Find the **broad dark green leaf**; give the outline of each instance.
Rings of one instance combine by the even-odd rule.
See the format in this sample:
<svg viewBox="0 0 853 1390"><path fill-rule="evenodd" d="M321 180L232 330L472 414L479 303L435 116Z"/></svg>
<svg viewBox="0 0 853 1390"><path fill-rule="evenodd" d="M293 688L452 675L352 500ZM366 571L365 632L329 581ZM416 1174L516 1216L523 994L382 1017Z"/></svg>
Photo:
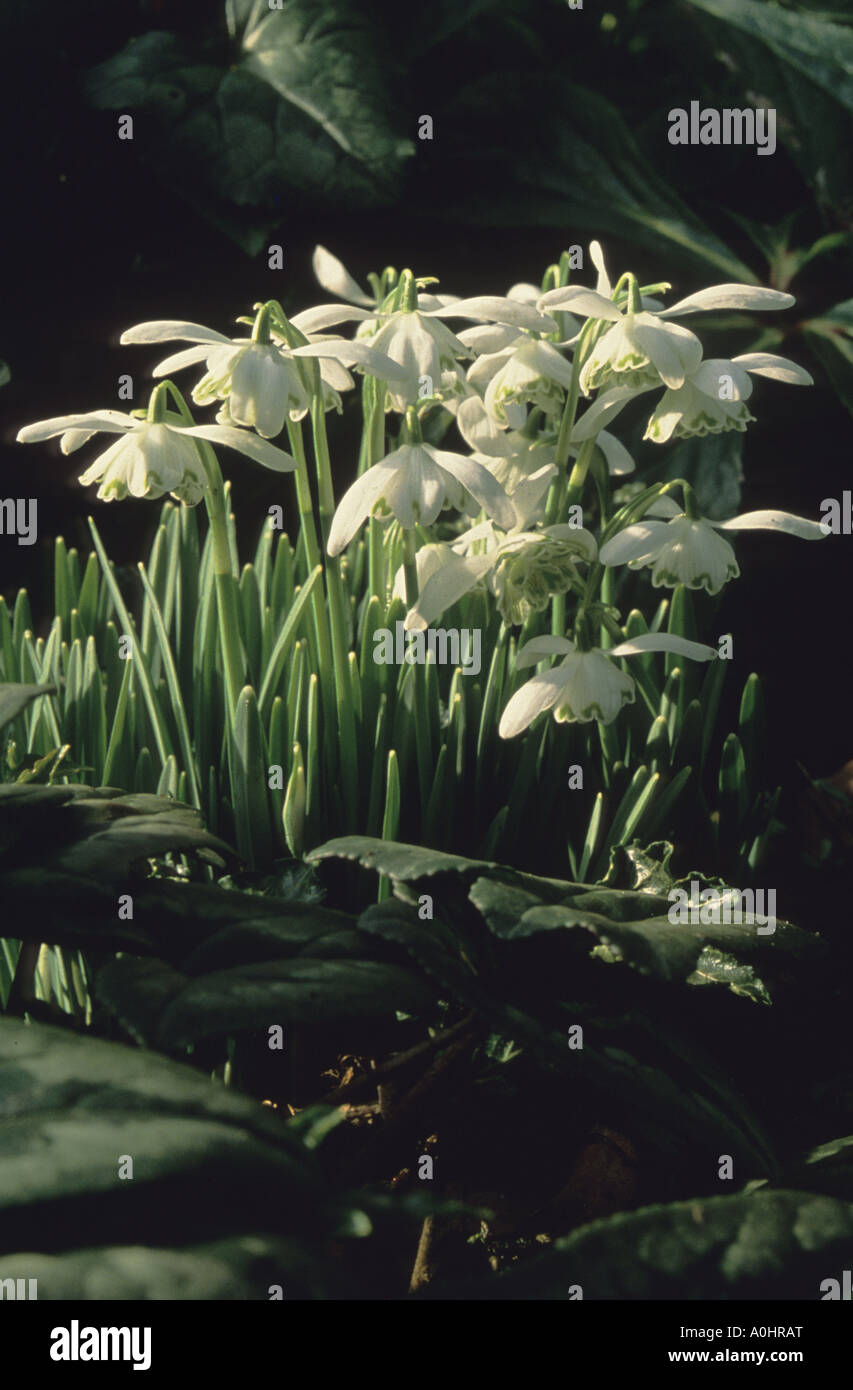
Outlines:
<svg viewBox="0 0 853 1390"><path fill-rule="evenodd" d="M847 108L853 112L853 32L848 28L831 22L824 17L751 0L688 0L689 4L757 40Z"/></svg>
<svg viewBox="0 0 853 1390"><path fill-rule="evenodd" d="M230 854L229 847L199 824L193 824L185 814L164 812L155 817L134 816L118 820L106 828L69 847L56 857L57 866L82 875L93 877L123 873L135 861L168 853L201 849L214 849Z"/></svg>
<svg viewBox="0 0 853 1390"><path fill-rule="evenodd" d="M453 930L439 920L421 920L413 907L394 900L387 900L368 909L358 919L358 930L401 945L421 970L456 997L467 1000L480 993L475 988L478 956L474 944L457 929Z"/></svg>
<svg viewBox="0 0 853 1390"><path fill-rule="evenodd" d="M96 979L96 995L134 1035L152 1046L169 1051L197 1043L204 1039L298 1023L318 1024L393 1016L396 1010L414 1013L432 1008L436 991L424 979L402 966L371 959L310 959L270 960L187 979L164 964L123 957L105 965Z"/></svg>
<svg viewBox="0 0 853 1390"><path fill-rule="evenodd" d="M794 160L821 204L829 204L843 213L853 178L853 120L853 31L828 17L757 0L689 0L706 40L723 46L735 86L741 93L737 106L768 106L776 111L777 140Z"/></svg>
<svg viewBox="0 0 853 1390"><path fill-rule="evenodd" d="M584 1300L760 1300L820 1300L822 1282L847 1268L853 1234L853 1204L804 1192L786 1190L696 1199L624 1213L591 1224L556 1242L550 1254L503 1274L493 1282L426 1293L428 1297L556 1300L567 1303L571 1286L581 1285Z"/></svg>
<svg viewBox="0 0 853 1390"><path fill-rule="evenodd" d="M449 203L455 216L490 226L496 223L568 227L606 241L609 233L707 271L710 265L730 279L754 284L756 275L692 213L644 157L621 113L604 95L569 82L564 74L541 73L535 76L500 71L467 86L449 113L458 136L452 151L442 153L442 162L459 193ZM506 134L516 126L525 132L523 156L514 157L507 147ZM612 279L630 267L610 264Z"/></svg>
<svg viewBox="0 0 853 1390"><path fill-rule="evenodd" d="M687 981L698 971L697 983L719 983L764 1000L769 981L781 974L790 979L800 973L804 959L819 965L827 954L823 942L786 922L777 921L773 933L758 934L752 915L743 907L742 922L671 921L669 912L680 901L663 894L601 888L577 892L557 903L550 892L545 900L535 892L483 876L472 885L469 896L497 936L512 941L558 930L584 930L591 935L590 949L612 962L621 961L645 974L667 982Z"/></svg>
<svg viewBox="0 0 853 1390"><path fill-rule="evenodd" d="M122 51L90 71L84 81L88 97L97 108L135 113L149 125L139 154L166 184L254 254L265 246L290 197L309 198L328 206L343 195L353 207L383 202L404 161L414 152L410 142L396 135L397 117L391 109L383 70L391 60L370 18L340 3L328 7L317 0L288 0L281 11L251 0L234 0L228 7L234 58L222 66L208 36L192 42L158 30L130 40Z"/></svg>
<svg viewBox="0 0 853 1390"><path fill-rule="evenodd" d="M39 1301L184 1300L206 1301L269 1300L272 1288L279 1286L285 1299L318 1299L353 1296L353 1291L323 1252L312 1249L310 1243L255 1233L173 1249L142 1244L91 1247L60 1254L12 1253L3 1255L3 1277L37 1280Z"/></svg>
<svg viewBox="0 0 853 1390"><path fill-rule="evenodd" d="M383 42L367 14L352 5L333 0L285 0L281 8L271 9L265 0L225 0L229 32L240 41L241 66L319 124L342 150L385 177L415 150L411 142L397 138L390 129L387 83L383 68L390 55L383 51Z"/></svg>
<svg viewBox="0 0 853 1390"><path fill-rule="evenodd" d="M384 873L393 879L408 882L445 872L466 873L497 867L487 861L475 860L418 846L364 836L345 836L330 841L310 851L306 858L312 864L328 858L356 859L363 867Z"/></svg>
<svg viewBox="0 0 853 1390"><path fill-rule="evenodd" d="M328 1228L327 1190L304 1150L272 1112L211 1082L189 1067L132 1048L54 1028L0 1018L0 1250L39 1250L46 1253L101 1243L171 1245L261 1230L277 1233ZM133 1180L117 1177L122 1154L133 1159Z"/></svg>

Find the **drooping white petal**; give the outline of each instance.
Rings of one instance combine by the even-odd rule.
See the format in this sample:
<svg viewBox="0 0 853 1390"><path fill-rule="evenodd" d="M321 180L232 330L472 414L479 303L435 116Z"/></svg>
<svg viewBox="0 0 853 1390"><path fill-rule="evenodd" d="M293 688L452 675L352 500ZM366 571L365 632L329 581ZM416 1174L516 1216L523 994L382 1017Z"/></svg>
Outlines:
<svg viewBox="0 0 853 1390"><path fill-rule="evenodd" d="M191 427L175 426L170 427L178 432L207 440L212 443L231 448L246 455L266 467L279 472L291 471L296 468L296 460L288 453L248 430L215 424L213 425L196 425Z"/></svg>
<svg viewBox="0 0 853 1390"><path fill-rule="evenodd" d="M345 548L391 483L398 469L398 463L385 459L375 464L364 472L350 487L341 499L336 510L330 530L327 549L330 555L335 556Z"/></svg>
<svg viewBox="0 0 853 1390"><path fill-rule="evenodd" d="M60 443L61 452L65 455L69 455L77 450L90 440L97 431L90 429L81 429L66 431L62 436Z"/></svg>
<svg viewBox="0 0 853 1390"><path fill-rule="evenodd" d="M543 635L532 639L523 645L519 650L516 657L516 669L522 669L536 665L541 661L551 655L566 655L575 650L574 643L569 639L564 637Z"/></svg>
<svg viewBox="0 0 853 1390"><path fill-rule="evenodd" d="M496 560L490 555L465 557L451 554L423 586L416 604L407 616L405 625L408 630L423 630L470 590L493 566Z"/></svg>
<svg viewBox="0 0 853 1390"><path fill-rule="evenodd" d="M210 355L210 347L207 343L184 349L170 355L157 364L153 369L152 375L156 378L167 376L174 372L204 360Z"/></svg>
<svg viewBox="0 0 853 1390"><path fill-rule="evenodd" d="M519 330L513 326L502 324L481 324L474 327L461 330L458 335L459 340L479 355L497 353L511 346L519 338Z"/></svg>
<svg viewBox="0 0 853 1390"><path fill-rule="evenodd" d="M627 449L618 438L605 430L601 430L597 437L596 442L603 454L608 468L608 473L612 476L625 476L635 471L636 463Z"/></svg>
<svg viewBox="0 0 853 1390"><path fill-rule="evenodd" d="M744 363L725 359L707 359L701 363L690 379L690 384L716 401L725 400L748 400L752 394L753 386ZM726 380L726 394L721 393L722 380Z"/></svg>
<svg viewBox="0 0 853 1390"><path fill-rule="evenodd" d="M527 682L512 696L503 712L499 725L499 735L503 738L513 738L525 729L543 712L553 707L563 690L565 683L565 673L559 669L544 673Z"/></svg>
<svg viewBox="0 0 853 1390"><path fill-rule="evenodd" d="M517 484L511 496L516 516L516 526L522 530L532 523L543 504L552 480L557 474L558 470L554 464L546 464Z"/></svg>
<svg viewBox="0 0 853 1390"><path fill-rule="evenodd" d="M660 517L670 519L683 514L683 509L671 495L665 493L658 496L645 514L649 517Z"/></svg>
<svg viewBox="0 0 853 1390"><path fill-rule="evenodd" d="M666 531L667 523L662 521L646 520L628 526L616 534L601 547L599 554L600 562L607 566L614 566L628 563L645 561L655 554Z"/></svg>
<svg viewBox="0 0 853 1390"><path fill-rule="evenodd" d="M517 522L512 502L494 476L481 464L473 459L424 445L424 447L439 466L456 478L484 509L502 528L509 530Z"/></svg>
<svg viewBox="0 0 853 1390"><path fill-rule="evenodd" d="M724 309L729 310L769 310L789 308L796 302L794 296L780 291L761 287L738 284L723 284L707 288L687 297L664 311L660 317L668 318L689 313Z"/></svg>
<svg viewBox="0 0 853 1390"><path fill-rule="evenodd" d="M583 287L571 285L549 291L538 300L539 310L565 310L583 317L618 322L622 319L622 313L611 300L596 292Z"/></svg>
<svg viewBox="0 0 853 1390"><path fill-rule="evenodd" d="M192 322L167 320L163 321L145 321L121 333L120 343L125 345L158 343L178 339L182 339L191 342L227 343L231 341L228 337L216 331Z"/></svg>
<svg viewBox="0 0 853 1390"><path fill-rule="evenodd" d="M344 322L356 321L361 322L375 318L374 314L347 304L335 303L313 307L295 314L290 320L291 324L302 333L308 336Z"/></svg>
<svg viewBox="0 0 853 1390"><path fill-rule="evenodd" d="M426 316L463 317L483 320L535 331L548 333L556 331L557 325L553 320L537 311L534 307L520 301L498 296L477 296L455 301L436 310L426 311Z"/></svg>
<svg viewBox="0 0 853 1390"><path fill-rule="evenodd" d="M458 402L455 412L457 427L463 439L476 452L495 457L509 457L513 452L515 447L505 430L498 425L488 413L483 402L478 395L474 394ZM452 403L448 402L448 408L452 409Z"/></svg>
<svg viewBox="0 0 853 1390"><path fill-rule="evenodd" d="M580 443L595 436L618 415L629 401L655 387L647 387L637 390L631 387L620 386L611 388L598 397L592 406L587 409L574 426L571 438L572 443Z"/></svg>
<svg viewBox="0 0 853 1390"><path fill-rule="evenodd" d="M566 679L561 697L556 703L555 718L558 722L588 722L595 719L607 725L616 718L626 703L633 703L635 696L635 686L632 678L625 673L599 649L585 652L577 652L567 657L560 669L565 671Z"/></svg>
<svg viewBox="0 0 853 1390"><path fill-rule="evenodd" d="M240 354L234 363L228 400L230 418L238 425L256 429L266 439L275 438L283 430L288 401L288 381L292 371L274 347L256 343Z"/></svg>
<svg viewBox="0 0 853 1390"><path fill-rule="evenodd" d="M133 429L138 422L128 413L108 409L100 411L87 412L46 419L24 427L18 431L17 440L24 443L37 442L78 429L87 429L92 433L99 431L115 433Z"/></svg>
<svg viewBox="0 0 853 1390"><path fill-rule="evenodd" d="M337 391L346 391L354 388L356 382L348 370L332 357L322 357L320 369L322 379L333 389Z"/></svg>
<svg viewBox="0 0 853 1390"><path fill-rule="evenodd" d="M417 551L415 559L417 576L418 592L422 593L429 579L450 559L456 558L454 552L446 542L431 542L421 546ZM397 568L392 589L392 598L399 598L402 602L406 603L406 585L405 566L401 564Z"/></svg>
<svg viewBox="0 0 853 1390"><path fill-rule="evenodd" d="M83 474L79 475L77 481L84 486L88 486L103 476L114 461L119 458L126 442L127 436L123 434L121 438L115 441L89 465Z"/></svg>
<svg viewBox="0 0 853 1390"><path fill-rule="evenodd" d="M634 338L655 368L666 385L674 389L683 385L685 378L697 370L702 359L702 345L698 338L688 330L676 325L656 323L657 316L640 314L635 317L633 329Z"/></svg>
<svg viewBox="0 0 853 1390"><path fill-rule="evenodd" d="M718 652L716 648L684 638L676 634L662 633L649 633L639 635L612 648L607 652L611 656L628 656L651 652L669 652L696 660L706 661L717 658Z"/></svg>
<svg viewBox="0 0 853 1390"><path fill-rule="evenodd" d="M419 521L427 527L434 522L445 503L461 507L464 500L463 489L438 466L429 447L422 445L403 445L385 460L397 462L394 475L385 488L383 499L403 527L411 530Z"/></svg>
<svg viewBox="0 0 853 1390"><path fill-rule="evenodd" d="M603 250L600 243L594 239L589 246L590 257L597 272L597 281L596 292L606 299L610 299L612 292L612 288L609 276L606 269Z"/></svg>
<svg viewBox="0 0 853 1390"><path fill-rule="evenodd" d="M584 528L565 523L557 523L543 529L542 534L550 539L570 544L578 551L577 559L589 563L595 561L598 556L598 544L592 533Z"/></svg>
<svg viewBox="0 0 853 1390"><path fill-rule="evenodd" d="M332 358L346 366L361 365L372 374L388 381L406 381L409 375L400 365L385 354L361 340L324 339L292 350L292 357L305 357Z"/></svg>
<svg viewBox="0 0 853 1390"><path fill-rule="evenodd" d="M813 379L807 370L786 358L772 354L759 352L740 355L731 360L749 372L779 380L789 384L814 385Z"/></svg>
<svg viewBox="0 0 853 1390"><path fill-rule="evenodd" d="M535 305L541 295L541 288L529 282L517 282L507 291L507 297L522 302Z"/></svg>
<svg viewBox="0 0 853 1390"><path fill-rule="evenodd" d="M358 285L340 260L319 243L315 248L312 259L312 267L319 284L330 293L360 305L372 305L373 301Z"/></svg>
<svg viewBox="0 0 853 1390"><path fill-rule="evenodd" d="M783 532L804 539L821 539L827 534L822 523L813 521L776 509L753 511L721 522L713 522L716 529L736 531L746 529L764 529Z"/></svg>
<svg viewBox="0 0 853 1390"><path fill-rule="evenodd" d="M445 293L433 294L423 291L418 292L418 309L424 313L437 312L450 305L459 302L461 296Z"/></svg>

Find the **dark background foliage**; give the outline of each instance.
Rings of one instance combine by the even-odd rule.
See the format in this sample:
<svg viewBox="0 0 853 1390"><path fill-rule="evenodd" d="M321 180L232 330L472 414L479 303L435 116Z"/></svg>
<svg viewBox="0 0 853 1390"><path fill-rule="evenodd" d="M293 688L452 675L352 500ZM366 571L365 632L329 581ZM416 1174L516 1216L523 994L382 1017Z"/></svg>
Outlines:
<svg viewBox="0 0 853 1390"><path fill-rule="evenodd" d="M438 0L425 11L386 0L286 0L282 16L248 0L138 0L118 6L108 0L49 0L35 8L6 1L0 7L0 40L4 54L2 184L6 192L0 354L12 371L1 398L4 493L38 495L40 543L30 550L5 537L0 552L0 588L11 597L22 582L32 587L34 611L47 615L51 539L59 533L88 551L85 516L93 507L116 561L133 562L149 539L157 512L141 505L106 509L76 485L79 467L50 448L27 452L13 441L20 424L50 415L115 403L118 374L130 371L143 400L146 358L117 347L122 328L151 317L186 317L223 329L255 300L275 295L291 310L324 299L310 273L310 253L318 240L337 252L359 278L388 262L438 276L447 291L503 293L518 278L533 278L568 245L602 237L611 266L673 281L673 294L727 279L779 280L792 264L777 254L772 271L758 245L770 227L789 217L791 249L834 235L832 246L793 278L797 309L776 321L787 335L777 348L810 366L818 384L807 392L758 383L753 401L758 420L745 439L742 509L774 505L817 516L822 499L848 487L853 368L846 336L820 340L798 326L849 298L853 204L849 13L755 0L639 0L573 10L561 0ZM716 625L734 631L740 670L767 674L775 776L788 775L794 757L817 776L832 772L851 753L846 724L852 689L839 601L847 587L849 536L814 546L757 534L738 545L743 579L725 598ZM666 113L693 100L721 107L770 101L778 110L778 148L768 159L749 147L671 147ZM231 469L241 510L260 521L278 486L258 470ZM354 465L351 439L341 425L335 463L345 480ZM273 241L284 247L285 272L268 270L266 248ZM265 63L240 38L261 23ZM117 116L134 114L134 141L117 139ZM435 120L434 140L418 140L418 118L426 112ZM748 349L749 332L725 337L727 351Z"/></svg>

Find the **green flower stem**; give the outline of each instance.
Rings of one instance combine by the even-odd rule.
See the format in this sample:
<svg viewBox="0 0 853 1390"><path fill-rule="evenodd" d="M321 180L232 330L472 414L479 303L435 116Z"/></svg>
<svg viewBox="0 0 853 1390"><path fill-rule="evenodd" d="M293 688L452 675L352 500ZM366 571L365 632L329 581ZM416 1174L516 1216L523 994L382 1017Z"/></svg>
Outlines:
<svg viewBox="0 0 853 1390"><path fill-rule="evenodd" d="M555 452L555 463L558 469L558 476L549 493L546 512L546 525L553 525L564 512L566 484L565 476L571 445L571 437L575 423L580 394L579 381L580 373L599 322L591 319L585 324L574 352L570 385L560 425Z"/></svg>
<svg viewBox="0 0 853 1390"><path fill-rule="evenodd" d="M684 479L676 478L664 483L654 483L633 498L617 511L604 528L599 543L599 548L616 533L640 519L649 509L658 497L666 495L675 488L680 488L685 496L685 510L687 505L684 489L689 486Z"/></svg>
<svg viewBox="0 0 853 1390"><path fill-rule="evenodd" d="M204 497L210 525L221 650L225 676L229 727L232 727L240 693L246 681L246 659L241 636L241 609L230 543L224 482L215 453L207 441L195 439L208 482ZM181 393L171 381L165 381L152 392L152 403L161 389L169 392L181 416L188 425L194 424L193 417Z"/></svg>
<svg viewBox="0 0 853 1390"><path fill-rule="evenodd" d="M332 644L332 659L336 697L338 734L344 810L348 829L356 830L358 811L358 746L348 658L348 603L341 575L339 558L328 555L324 558ZM325 546L335 510L334 495L319 366L315 362L312 366L313 384L311 418L318 487L320 532Z"/></svg>
<svg viewBox="0 0 853 1390"><path fill-rule="evenodd" d="M593 438L583 443L568 480L565 508L580 503L582 497L588 471L591 464L597 441Z"/></svg>
<svg viewBox="0 0 853 1390"><path fill-rule="evenodd" d="M369 377L365 379L363 394L366 407L363 449L365 470L383 458L385 450L385 402L386 392L385 383ZM383 549L383 528L380 522L371 516L368 523L368 567L370 595L378 598L384 611L386 599L385 563Z"/></svg>
<svg viewBox="0 0 853 1390"><path fill-rule="evenodd" d="M236 579L233 572L226 513L224 484L216 457L210 445L205 441L198 441L208 481L204 496L211 530L215 587L219 620L220 641L226 684L227 703L230 722L234 718L240 693L245 683L246 665L241 636L240 605Z"/></svg>
<svg viewBox="0 0 853 1390"><path fill-rule="evenodd" d="M700 514L696 499L695 493L690 484L685 481L682 484L682 489L684 508L686 516L692 520L696 520L700 519Z"/></svg>
<svg viewBox="0 0 853 1390"><path fill-rule="evenodd" d="M434 766L430 722L426 686L426 667L418 664L413 671L415 714L415 735L422 813L426 815L433 780ZM416 539L414 530L406 528L403 532L403 564L407 607L410 609L416 605L419 595L416 559Z"/></svg>
<svg viewBox="0 0 853 1390"><path fill-rule="evenodd" d="M294 422L288 417L287 426L291 452L297 463L295 474L298 507L309 574L320 562L320 550L317 536L301 421Z"/></svg>
<svg viewBox="0 0 853 1390"><path fill-rule="evenodd" d="M292 453L297 463L295 475L300 522L300 538L304 547L307 564L307 574L311 574L322 561L315 520L301 421L293 422L288 419L288 434ZM329 729L334 727L336 715L335 677L328 617L321 587L316 585L311 596L313 626L317 649L319 685L324 718ZM324 739L324 758L327 775L333 780L336 772L334 739Z"/></svg>

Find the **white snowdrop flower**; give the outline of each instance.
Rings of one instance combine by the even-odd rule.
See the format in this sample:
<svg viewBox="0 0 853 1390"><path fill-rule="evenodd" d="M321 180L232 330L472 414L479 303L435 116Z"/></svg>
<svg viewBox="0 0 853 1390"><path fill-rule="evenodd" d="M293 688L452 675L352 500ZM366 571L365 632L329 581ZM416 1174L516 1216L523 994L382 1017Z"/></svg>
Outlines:
<svg viewBox="0 0 853 1390"><path fill-rule="evenodd" d="M807 371L788 359L768 353L749 353L730 359L709 359L701 363L680 388L666 390L647 426L644 437L658 443L666 443L670 438L697 436L734 429L742 432L754 418L745 403L751 395L753 387L749 374L769 377L792 385L812 385L813 380ZM628 403L641 394L660 386L659 382L638 390L623 386L613 387L599 395L577 422L572 433L572 442L582 442L597 435L604 426L610 424Z"/></svg>
<svg viewBox="0 0 853 1390"><path fill-rule="evenodd" d="M403 371L386 378L391 409L403 412L422 396L421 384L425 379L436 386L447 372L455 373L457 360L473 357L473 350L440 321L444 317L459 317L477 320L488 326L499 325L515 334L523 329L533 332L552 332L556 330L555 322L524 300L495 296L481 296L465 299L447 295L432 295L419 290L411 271L404 271L395 290L383 304L372 311L344 304L321 306L296 316L293 322L304 332L316 332L347 320L361 320L356 341L364 341L396 363ZM338 274L337 281L343 294L343 284Z"/></svg>
<svg viewBox="0 0 853 1390"><path fill-rule="evenodd" d="M732 430L745 431L747 424L755 420L746 404L754 389L749 372L798 385L813 385L813 379L807 371L788 359L765 353L750 353L731 359L706 359L680 388L666 390L649 421L644 437L660 444L672 438L698 436Z"/></svg>
<svg viewBox="0 0 853 1390"><path fill-rule="evenodd" d="M163 387L155 388L147 420L113 410L83 413L49 419L24 427L17 435L19 442L37 442L60 434L62 452L71 454L98 431L121 435L78 479L83 486L100 481L97 497L107 501L132 497L156 499L168 493L191 506L199 503L208 484L204 468L193 440L201 439L237 450L274 471L289 471L297 467L293 457L250 432L220 425L184 426L166 422L164 402L157 394Z"/></svg>
<svg viewBox="0 0 853 1390"><path fill-rule="evenodd" d="M446 542L432 542L421 546L416 553L415 560L419 594L434 574L438 573L447 562L455 558L451 545ZM401 564L396 573L392 590L392 597L407 602L405 567Z"/></svg>
<svg viewBox="0 0 853 1390"><path fill-rule="evenodd" d="M551 709L556 722L612 722L624 706L635 699L635 682L613 662L612 658L654 651L672 652L696 660L709 660L717 657L717 649L671 634L653 633L642 635L608 649L577 650L573 642L566 638L545 636L532 639L518 653L516 664L518 668L535 665L550 655L564 655L560 665L535 677L520 688L510 699L501 717L499 733L502 738L512 738L524 731L542 713Z"/></svg>
<svg viewBox="0 0 853 1390"><path fill-rule="evenodd" d="M580 386L585 395L603 387L627 387L641 389L663 384L677 390L699 366L702 356L701 342L693 333L667 320L697 312L723 309L766 310L789 308L795 301L792 295L750 285L726 284L707 288L662 311L649 308L649 301L632 302L630 294L622 309L600 291L609 284L599 243L589 249L599 270L599 289L595 291L571 285L545 293L538 301L539 310L566 309L585 318L605 321L613 324L594 345L580 372Z"/></svg>
<svg viewBox="0 0 853 1390"><path fill-rule="evenodd" d="M204 360L207 371L191 392L194 403L204 405L216 400L227 402L228 418L237 425L255 429L266 439L280 434L288 414L293 421L301 418L310 410L311 392L297 359L304 356L332 359L336 366L357 363L364 370L395 374L395 366L362 343L327 337L292 349L277 335L277 342L271 342L266 305L258 312L252 337L233 339L199 324L182 321L150 321L135 326L121 334L121 344L150 344L183 339L196 345L167 357L154 368L154 377L161 377ZM339 405L339 396L328 396L325 408ZM337 380L332 367L332 378L325 383L334 391Z"/></svg>
<svg viewBox="0 0 853 1390"><path fill-rule="evenodd" d="M388 383L388 395L393 409L403 412L418 400L422 382L432 383L433 387L440 382L445 372L455 370L457 358L469 356L469 350L439 319L426 316L416 310L395 312L369 340L371 345L403 369L399 380Z"/></svg>
<svg viewBox="0 0 853 1390"><path fill-rule="evenodd" d="M820 523L777 510L750 512L719 523L686 515L670 497L661 497L655 510L671 512L671 519L665 521L649 517L622 530L601 547L600 561L609 567L627 563L632 570L650 567L653 587L682 585L716 594L730 579L737 578L740 573L733 548L719 532L749 529L764 529L780 531L808 540L821 539L826 534Z"/></svg>
<svg viewBox="0 0 853 1390"><path fill-rule="evenodd" d="M465 510L473 497L481 508L505 526L511 525L514 519L513 507L500 485L486 468L476 460L423 443L409 443L401 446L361 475L343 496L336 511L329 534L328 553L335 556L346 547L364 521L380 506L393 514L404 528L411 529L417 524L431 525L445 506Z"/></svg>
<svg viewBox="0 0 853 1390"><path fill-rule="evenodd" d="M524 335L511 347L491 356L490 362L500 359L485 389L484 402L486 410L497 423L516 429L521 428L526 420L528 404L538 407L550 416L558 416L561 410L565 392L571 384L572 367L553 344Z"/></svg>
<svg viewBox="0 0 853 1390"><path fill-rule="evenodd" d="M443 405L455 418L457 429L464 440L475 453L495 458L510 454L513 450L512 437L506 432L506 427L498 424L487 411L481 396L465 378L459 378L461 394L454 393L446 395L442 400Z"/></svg>
<svg viewBox="0 0 853 1390"><path fill-rule="evenodd" d="M561 524L534 531L529 528L541 510L547 490L557 470L553 465L546 465L517 485L512 500L516 523L507 531L486 520L455 540L419 589L419 599L406 617L406 629L422 630L479 583L485 580L498 602L499 611L507 622L518 624L531 612L544 610L552 594L565 592L575 575L578 561L592 562L598 555L594 536L582 528Z"/></svg>

